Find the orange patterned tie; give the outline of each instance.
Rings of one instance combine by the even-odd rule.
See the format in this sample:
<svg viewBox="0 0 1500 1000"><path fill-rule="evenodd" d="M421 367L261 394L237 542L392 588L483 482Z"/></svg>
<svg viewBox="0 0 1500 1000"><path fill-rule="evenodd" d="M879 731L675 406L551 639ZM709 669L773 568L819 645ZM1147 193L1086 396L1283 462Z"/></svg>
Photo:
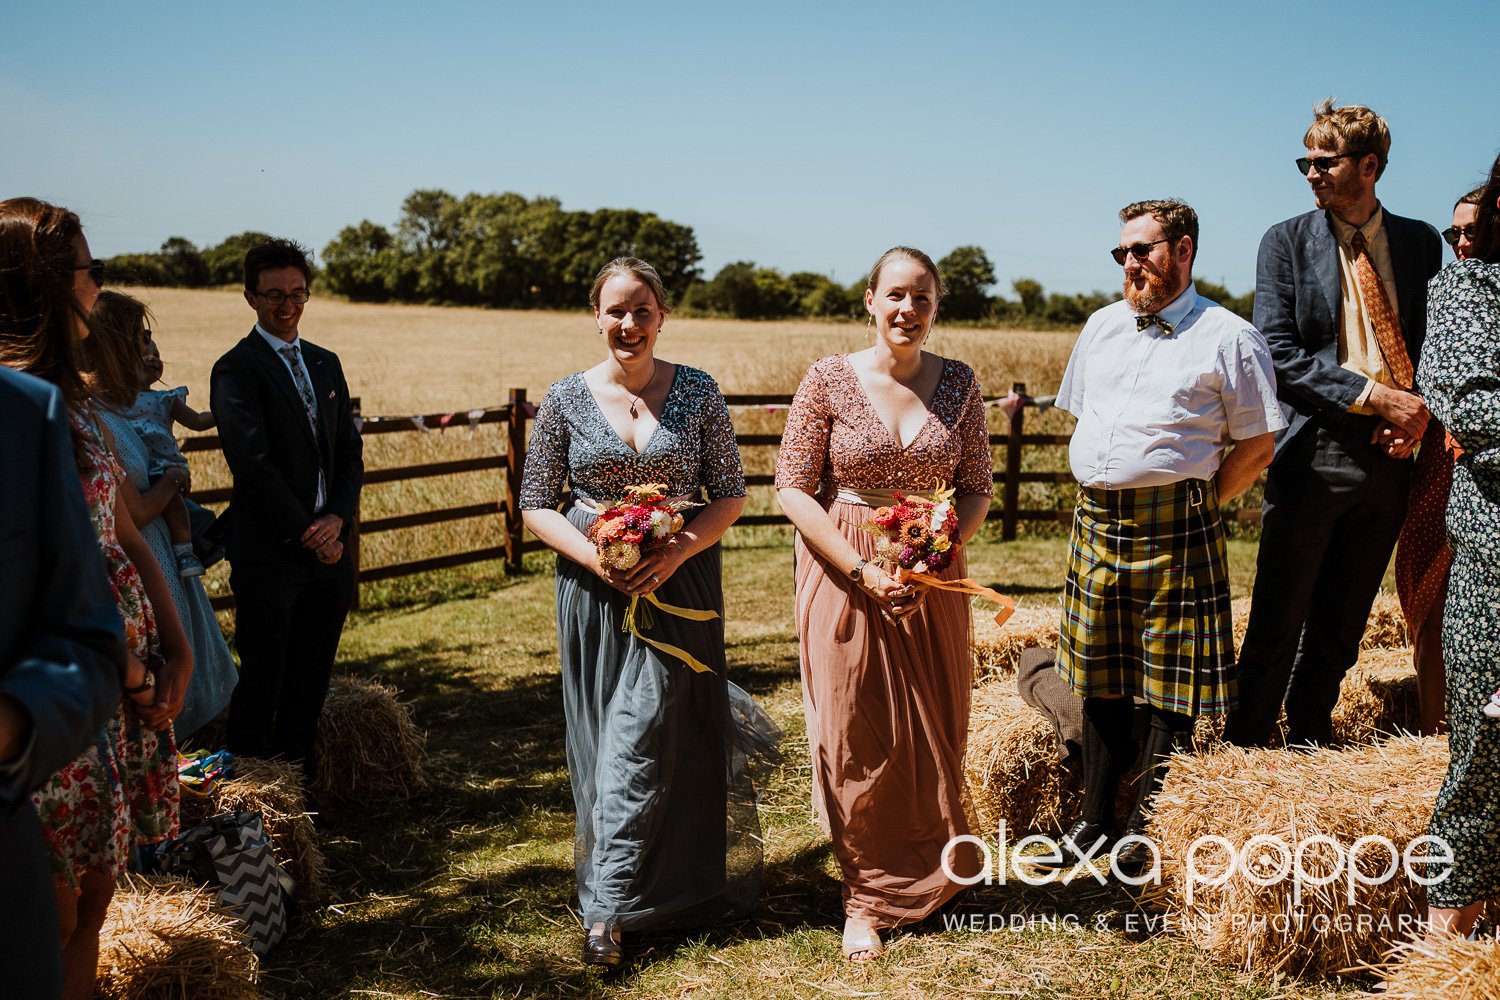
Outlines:
<svg viewBox="0 0 1500 1000"><path fill-rule="evenodd" d="M1400 388L1409 389L1413 386L1414 370L1401 333L1399 321L1392 311L1383 284L1372 263L1364 234L1356 229L1351 240L1356 278L1364 305L1389 372Z"/></svg>

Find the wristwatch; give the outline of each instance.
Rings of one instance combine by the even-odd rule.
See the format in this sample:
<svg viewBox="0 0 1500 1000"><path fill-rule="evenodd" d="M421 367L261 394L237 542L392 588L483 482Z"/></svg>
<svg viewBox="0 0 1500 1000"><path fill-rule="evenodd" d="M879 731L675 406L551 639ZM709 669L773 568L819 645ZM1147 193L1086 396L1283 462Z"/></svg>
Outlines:
<svg viewBox="0 0 1500 1000"><path fill-rule="evenodd" d="M155 686L155 681L154 672L148 668L145 672L142 683L137 686L122 689L126 695L133 695L143 693Z"/></svg>
<svg viewBox="0 0 1500 1000"><path fill-rule="evenodd" d="M851 581L857 584L862 584L863 580L863 570L870 560L861 557L848 574Z"/></svg>

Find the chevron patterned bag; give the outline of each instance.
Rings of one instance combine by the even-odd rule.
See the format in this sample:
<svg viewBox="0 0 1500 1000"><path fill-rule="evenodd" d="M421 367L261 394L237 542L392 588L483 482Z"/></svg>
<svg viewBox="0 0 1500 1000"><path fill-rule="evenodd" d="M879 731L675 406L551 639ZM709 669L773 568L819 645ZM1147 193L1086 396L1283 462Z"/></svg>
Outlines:
<svg viewBox="0 0 1500 1000"><path fill-rule="evenodd" d="M288 925L281 869L276 861L259 812L245 811L218 815L157 846L157 860L162 873L186 876L215 889L221 907L241 920L254 953L263 958L284 936Z"/></svg>

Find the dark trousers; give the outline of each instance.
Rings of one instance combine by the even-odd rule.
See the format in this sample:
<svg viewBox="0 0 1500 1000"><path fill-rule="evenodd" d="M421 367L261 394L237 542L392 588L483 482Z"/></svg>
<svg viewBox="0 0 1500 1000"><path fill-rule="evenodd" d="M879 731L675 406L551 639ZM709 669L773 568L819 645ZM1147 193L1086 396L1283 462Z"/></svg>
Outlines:
<svg viewBox="0 0 1500 1000"><path fill-rule="evenodd" d="M43 834L29 798L10 808L0 805L0 995L12 1000L55 1000L61 994L63 974L53 880Z"/></svg>
<svg viewBox="0 0 1500 1000"><path fill-rule="evenodd" d="M1227 718L1225 739L1243 746L1263 745L1271 738L1283 702L1286 706L1289 743L1332 742L1331 716L1344 675L1355 662L1367 620L1405 517L1412 461L1393 459L1368 442L1374 419L1345 418L1334 429L1306 426L1285 447L1268 476L1263 507L1262 532L1248 628L1238 661L1238 702Z"/></svg>
<svg viewBox="0 0 1500 1000"><path fill-rule="evenodd" d="M313 562L236 562L231 565L230 585L236 601L236 647L241 661L239 679L230 702L228 745L233 754L263 758L279 757L301 762L309 784L316 772L316 732L342 630L353 597L353 564L347 556L331 567Z"/></svg>

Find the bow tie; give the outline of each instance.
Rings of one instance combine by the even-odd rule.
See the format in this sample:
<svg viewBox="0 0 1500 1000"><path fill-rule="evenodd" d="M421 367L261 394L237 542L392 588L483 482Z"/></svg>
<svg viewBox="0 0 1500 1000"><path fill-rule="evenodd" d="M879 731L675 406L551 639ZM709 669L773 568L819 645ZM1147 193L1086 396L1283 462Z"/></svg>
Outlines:
<svg viewBox="0 0 1500 1000"><path fill-rule="evenodd" d="M1165 335L1170 336L1174 333L1174 325L1155 314L1148 314L1135 316L1138 332L1143 331L1154 324L1160 328Z"/></svg>

